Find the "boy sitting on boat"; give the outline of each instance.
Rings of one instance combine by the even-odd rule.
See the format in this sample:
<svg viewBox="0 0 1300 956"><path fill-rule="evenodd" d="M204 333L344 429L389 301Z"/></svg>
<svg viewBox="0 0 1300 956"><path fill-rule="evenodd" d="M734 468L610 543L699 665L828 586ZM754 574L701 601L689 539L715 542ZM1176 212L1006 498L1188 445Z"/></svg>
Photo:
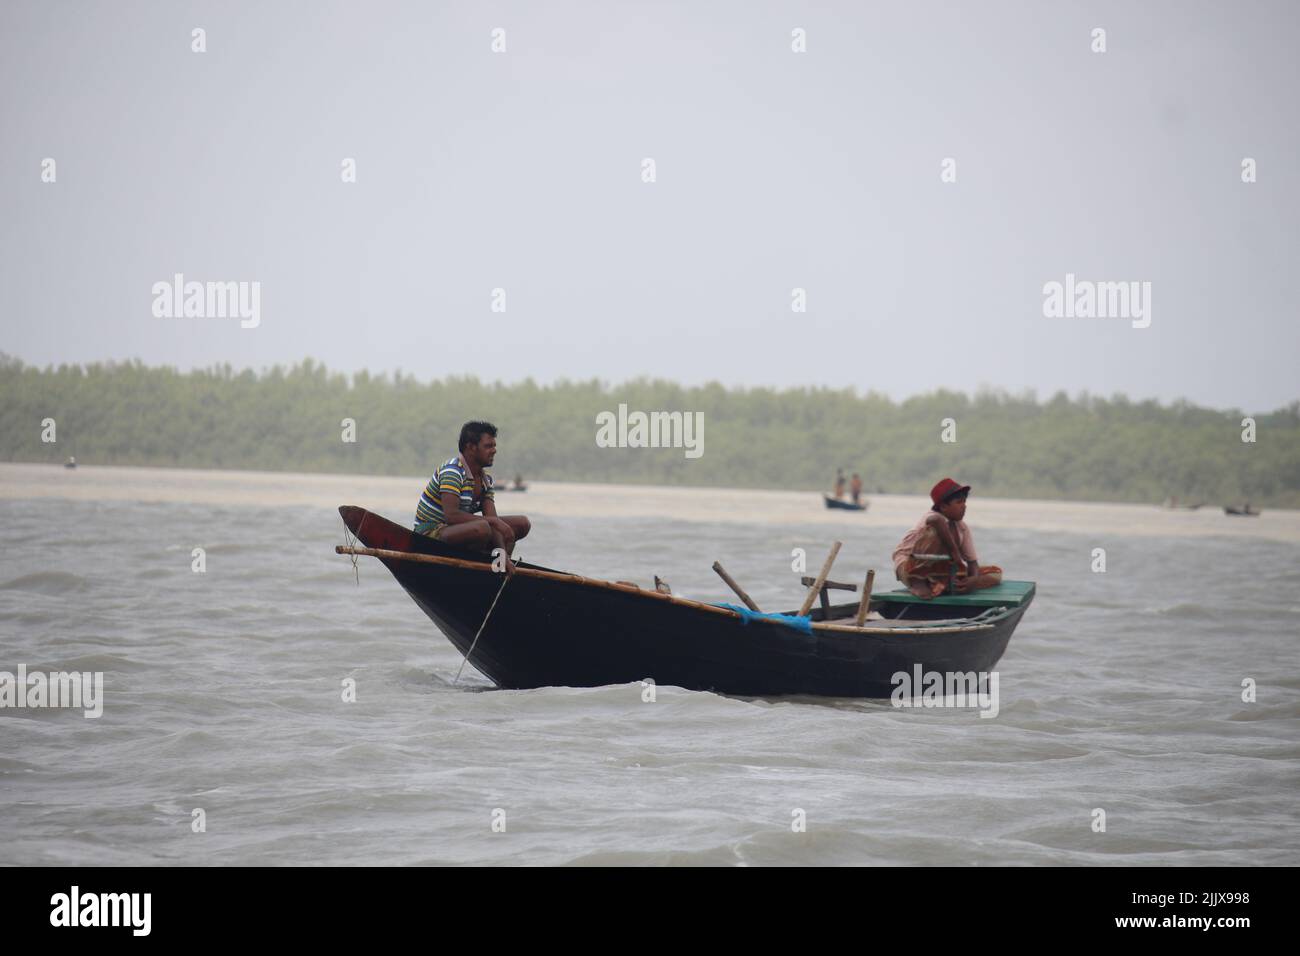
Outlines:
<svg viewBox="0 0 1300 956"><path fill-rule="evenodd" d="M473 421L464 424L460 433L457 456L444 463L430 479L418 503L413 530L447 543L489 552L500 546L509 556L517 542L529 533L531 526L528 518L521 515L498 516L495 507L492 477L486 471L495 458L497 428L489 422Z"/></svg>
<svg viewBox="0 0 1300 956"><path fill-rule="evenodd" d="M916 596L924 598L937 597L947 589L952 571L956 591L962 592L991 587L1001 583L1003 570L998 566L979 566L970 530L964 520L970 486L959 485L953 478L944 478L931 489L932 509L902 539L893 554L896 577Z"/></svg>

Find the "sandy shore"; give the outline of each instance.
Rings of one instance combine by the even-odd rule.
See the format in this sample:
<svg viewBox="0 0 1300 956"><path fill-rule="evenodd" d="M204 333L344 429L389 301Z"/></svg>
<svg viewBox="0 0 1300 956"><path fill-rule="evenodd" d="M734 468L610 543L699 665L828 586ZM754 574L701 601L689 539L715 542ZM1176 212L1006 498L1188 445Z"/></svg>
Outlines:
<svg viewBox="0 0 1300 956"><path fill-rule="evenodd" d="M400 477L91 466L85 464L73 470L51 465L0 463L0 500L48 498L109 501L178 502L219 505L330 507L356 503L404 523L411 515L427 476ZM498 511L563 518L573 516L669 516L677 520L877 527L909 527L929 505L921 496L872 495L868 513L826 510L817 492L801 492L548 482L531 482L526 493L502 493L498 499ZM1177 536L1230 535L1300 543L1300 510L1269 510L1257 518L1228 517L1217 506L1186 512L1144 505L982 498L977 494L971 498L970 519L975 526L1084 533Z"/></svg>

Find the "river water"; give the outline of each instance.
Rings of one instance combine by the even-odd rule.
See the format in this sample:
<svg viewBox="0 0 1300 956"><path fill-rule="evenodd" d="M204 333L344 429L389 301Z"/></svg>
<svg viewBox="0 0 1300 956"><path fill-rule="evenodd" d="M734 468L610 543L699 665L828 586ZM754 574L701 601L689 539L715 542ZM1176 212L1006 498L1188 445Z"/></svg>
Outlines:
<svg viewBox="0 0 1300 956"><path fill-rule="evenodd" d="M982 561L1038 583L1038 594L999 665L999 713L990 720L967 708L896 709L887 701L744 700L662 686L648 702L642 684L500 692L471 670L453 687L460 657L377 562L334 555L344 536L336 505L359 504L406 523L423 479L0 464L0 513L11 539L0 553L0 670L103 672L103 716L87 719L79 709L0 708L0 864L694 863L699 864L1300 864L1300 513L1275 511L1254 519L1126 505L980 500L977 488L968 513ZM926 507L922 498L873 495L867 514L827 512L817 494L535 483L526 494L501 495L500 511L529 513L535 530L518 551L530 562L647 585L656 572L690 598L730 599L709 565L718 558L764 608L792 609L802 597L791 555L803 548L812 574L835 538L844 542L832 577L858 582L870 566L888 583L889 551ZM194 549L203 548L205 571L194 571Z"/></svg>

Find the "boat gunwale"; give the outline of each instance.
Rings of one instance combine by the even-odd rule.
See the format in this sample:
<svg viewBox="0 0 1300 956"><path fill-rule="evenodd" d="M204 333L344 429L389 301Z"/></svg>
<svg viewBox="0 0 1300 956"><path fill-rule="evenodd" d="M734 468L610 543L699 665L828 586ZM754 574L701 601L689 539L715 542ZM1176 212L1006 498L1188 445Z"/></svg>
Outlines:
<svg viewBox="0 0 1300 956"><path fill-rule="evenodd" d="M738 611L688 598L646 589L634 584L608 581L577 574L530 567L516 567L513 574L604 589L666 602L688 608L726 616L736 620L743 620L744 616ZM1023 606L1007 607L1003 613L983 619L980 623L926 626L922 627L843 624L825 621L810 621L812 630L832 633L884 636L891 635L935 635L982 632L996 628L1009 616L1023 610ZM433 564L499 574L490 563L446 556L375 548L336 545L336 554L370 556L385 560L394 560ZM775 626L790 627L777 619L755 618L759 622L766 620ZM874 599L886 601L885 595L876 595Z"/></svg>

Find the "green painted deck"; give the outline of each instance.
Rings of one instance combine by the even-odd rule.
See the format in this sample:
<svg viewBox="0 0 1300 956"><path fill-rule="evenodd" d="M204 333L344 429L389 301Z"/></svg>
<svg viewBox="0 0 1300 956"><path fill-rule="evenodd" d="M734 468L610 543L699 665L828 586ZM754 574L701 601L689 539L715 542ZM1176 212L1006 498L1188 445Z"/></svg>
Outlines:
<svg viewBox="0 0 1300 956"><path fill-rule="evenodd" d="M984 607L1000 606L1015 607L1025 603L1035 592L1035 583L1027 581L1012 581L1004 580L999 586L961 595L942 595L936 598L926 599L919 598L904 589L874 594L872 600L887 601L893 603L916 604L925 604L941 606Z"/></svg>

